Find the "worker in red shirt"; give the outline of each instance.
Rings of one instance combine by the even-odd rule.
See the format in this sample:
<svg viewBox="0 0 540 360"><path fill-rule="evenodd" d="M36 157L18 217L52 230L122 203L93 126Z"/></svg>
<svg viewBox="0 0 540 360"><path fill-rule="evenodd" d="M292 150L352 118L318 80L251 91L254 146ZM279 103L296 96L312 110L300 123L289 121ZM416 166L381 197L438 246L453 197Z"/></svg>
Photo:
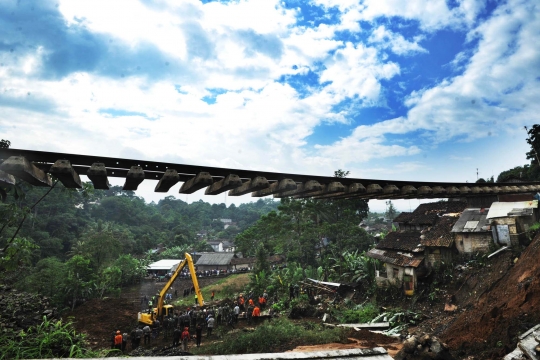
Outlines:
<svg viewBox="0 0 540 360"><path fill-rule="evenodd" d="M254 306L255 305L253 299L250 298L248 302L249 307L250 306Z"/></svg>
<svg viewBox="0 0 540 360"><path fill-rule="evenodd" d="M117 330L114 339L114 345L115 349L122 350L122 344L123 338L120 330Z"/></svg>
<svg viewBox="0 0 540 360"><path fill-rule="evenodd" d="M187 351L188 347L188 342L190 339L190 334L188 329L190 328L186 327L185 326L184 330L181 335L182 346L182 350L185 351Z"/></svg>

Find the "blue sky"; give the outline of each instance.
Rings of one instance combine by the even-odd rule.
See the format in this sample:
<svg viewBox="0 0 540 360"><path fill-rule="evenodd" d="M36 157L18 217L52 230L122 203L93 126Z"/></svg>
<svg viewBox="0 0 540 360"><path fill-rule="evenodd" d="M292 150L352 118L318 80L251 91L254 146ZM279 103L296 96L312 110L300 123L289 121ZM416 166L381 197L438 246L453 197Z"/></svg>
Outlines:
<svg viewBox="0 0 540 360"><path fill-rule="evenodd" d="M151 0L0 1L0 138L10 139L13 147L50 151L150 159L215 166L322 175L331 175L335 169L348 169L353 177L440 181L475 181L477 168L481 177L497 176L501 171L525 163L526 144L524 127L540 122L540 47L535 45L540 37L540 3L535 0L363 0L317 0L307 1L243 0L237 1ZM152 193L154 182L143 182L139 194L152 201L177 192L176 186L166 195ZM202 198L212 202L251 201L248 195L235 200L223 196ZM374 210L384 209L384 203L369 203ZM397 203L398 209L409 209L409 201ZM188 201L203 197L197 192Z"/></svg>

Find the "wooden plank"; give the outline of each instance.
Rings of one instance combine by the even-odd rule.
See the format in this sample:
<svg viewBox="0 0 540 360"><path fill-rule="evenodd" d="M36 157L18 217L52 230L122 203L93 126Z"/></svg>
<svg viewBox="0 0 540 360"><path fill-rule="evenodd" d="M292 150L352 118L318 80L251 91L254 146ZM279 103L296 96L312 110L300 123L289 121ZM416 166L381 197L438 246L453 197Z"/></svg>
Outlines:
<svg viewBox="0 0 540 360"><path fill-rule="evenodd" d="M139 185L145 178L145 174L141 166L132 166L128 172L126 176L126 180L123 187L123 190L128 190L133 191L137 190L137 189Z"/></svg>
<svg viewBox="0 0 540 360"><path fill-rule="evenodd" d="M180 181L180 178L178 172L174 169L167 169L160 180L159 181L154 191L156 192L160 192L165 193L169 191L172 186L173 186Z"/></svg>
<svg viewBox="0 0 540 360"><path fill-rule="evenodd" d="M57 160L51 167L48 172L53 175L59 179L66 188L82 188L82 185L80 177L75 171L72 167L69 160Z"/></svg>
<svg viewBox="0 0 540 360"><path fill-rule="evenodd" d="M398 194L400 193L400 189L397 186L393 185L386 185L383 189L383 194Z"/></svg>
<svg viewBox="0 0 540 360"><path fill-rule="evenodd" d="M107 175L107 171L105 165L102 163L93 163L89 169L88 168L87 174L88 178L92 181L94 188L95 189L109 190L109 185Z"/></svg>
<svg viewBox="0 0 540 360"><path fill-rule="evenodd" d="M5 172L0 170L0 185L3 186L10 186L15 185L16 181L14 176L9 174Z"/></svg>
<svg viewBox="0 0 540 360"><path fill-rule="evenodd" d="M219 181L214 183L205 190L205 195L216 195L237 187L241 186L242 182L239 176L234 174L229 174L224 178Z"/></svg>
<svg viewBox="0 0 540 360"><path fill-rule="evenodd" d="M240 186L229 191L228 196L240 196L249 193L261 190L269 187L270 185L268 181L265 177L258 176L245 182Z"/></svg>
<svg viewBox="0 0 540 360"><path fill-rule="evenodd" d="M347 324L339 324L336 326L343 327L347 327L365 329L387 329L391 326L389 322L381 322L379 323L367 323Z"/></svg>
<svg viewBox="0 0 540 360"><path fill-rule="evenodd" d="M199 172L196 176L185 182L180 189L179 193L190 194L210 185L212 185L213 181L212 176L207 172Z"/></svg>
<svg viewBox="0 0 540 360"><path fill-rule="evenodd" d="M279 193L287 191L295 190L297 188L297 184L291 179L282 179L281 181L275 182L271 184L268 188L254 192L252 193L252 197L262 197Z"/></svg>
<svg viewBox="0 0 540 360"><path fill-rule="evenodd" d="M319 191L311 192L306 193L301 195L295 196L295 198L304 198L320 196L333 194L334 195L339 194L343 194L346 188L346 187L339 182L331 182L331 183L323 185L323 189Z"/></svg>
<svg viewBox="0 0 540 360"><path fill-rule="evenodd" d="M35 186L52 186L52 180L48 174L38 168L30 162L24 157L19 156L11 156L0 165L0 170L19 178L24 181Z"/></svg>
<svg viewBox="0 0 540 360"><path fill-rule="evenodd" d="M274 194L274 198L290 197L292 196L299 195L307 193L319 192L323 190L324 186L319 183L318 181L314 180L310 180L302 184L297 184L297 188L295 190Z"/></svg>

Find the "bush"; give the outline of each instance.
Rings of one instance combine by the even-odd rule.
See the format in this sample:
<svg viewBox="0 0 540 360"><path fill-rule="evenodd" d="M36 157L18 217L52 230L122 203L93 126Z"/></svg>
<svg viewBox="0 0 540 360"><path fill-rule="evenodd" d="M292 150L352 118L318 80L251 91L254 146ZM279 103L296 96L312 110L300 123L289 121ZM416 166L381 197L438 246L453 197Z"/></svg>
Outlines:
<svg viewBox="0 0 540 360"><path fill-rule="evenodd" d="M313 345L330 343L335 342L347 343L347 329L343 328L326 328L318 324L298 325L285 318L282 318L267 322L257 327L254 331L230 334L224 336L223 341L205 346L202 350L197 349L193 351L197 353L228 355L226 354L241 354L274 352L279 352L293 349L300 345Z"/></svg>
<svg viewBox="0 0 540 360"><path fill-rule="evenodd" d="M4 333L0 339L0 360L7 359L28 359L55 358L59 357L82 358L101 357L105 355L86 348L85 338L83 334L76 334L71 322L64 323L60 320L55 322L47 320L45 316L43 323L35 327L31 327L26 331Z"/></svg>
<svg viewBox="0 0 540 360"><path fill-rule="evenodd" d="M366 303L368 304L358 306L353 309L349 309L339 312L335 313L334 316L341 323L365 323L369 322L379 314L378 308L372 303Z"/></svg>

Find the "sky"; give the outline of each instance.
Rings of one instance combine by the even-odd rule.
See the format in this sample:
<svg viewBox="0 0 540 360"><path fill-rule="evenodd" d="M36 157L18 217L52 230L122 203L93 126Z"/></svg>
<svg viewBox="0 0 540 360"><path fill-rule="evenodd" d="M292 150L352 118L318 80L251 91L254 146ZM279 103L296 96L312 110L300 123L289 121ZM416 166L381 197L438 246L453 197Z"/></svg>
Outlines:
<svg viewBox="0 0 540 360"><path fill-rule="evenodd" d="M524 127L540 122L540 3L536 0L360 0L249 0L227 1L166 0L60 0L50 1L0 0L0 138L9 140L15 148L258 170L331 176L336 169L350 170L350 177L401 180L473 182L526 163L525 154L528 149ZM203 196L204 190L188 196L178 194L179 184L165 194L153 193L156 181L144 181L137 194L152 202L171 194L183 200L236 203L252 201L252 197ZM417 200L393 202L398 210L409 211L419 205ZM384 201L370 201L370 209L384 212ZM122 184L120 179L111 179L112 184Z"/></svg>

